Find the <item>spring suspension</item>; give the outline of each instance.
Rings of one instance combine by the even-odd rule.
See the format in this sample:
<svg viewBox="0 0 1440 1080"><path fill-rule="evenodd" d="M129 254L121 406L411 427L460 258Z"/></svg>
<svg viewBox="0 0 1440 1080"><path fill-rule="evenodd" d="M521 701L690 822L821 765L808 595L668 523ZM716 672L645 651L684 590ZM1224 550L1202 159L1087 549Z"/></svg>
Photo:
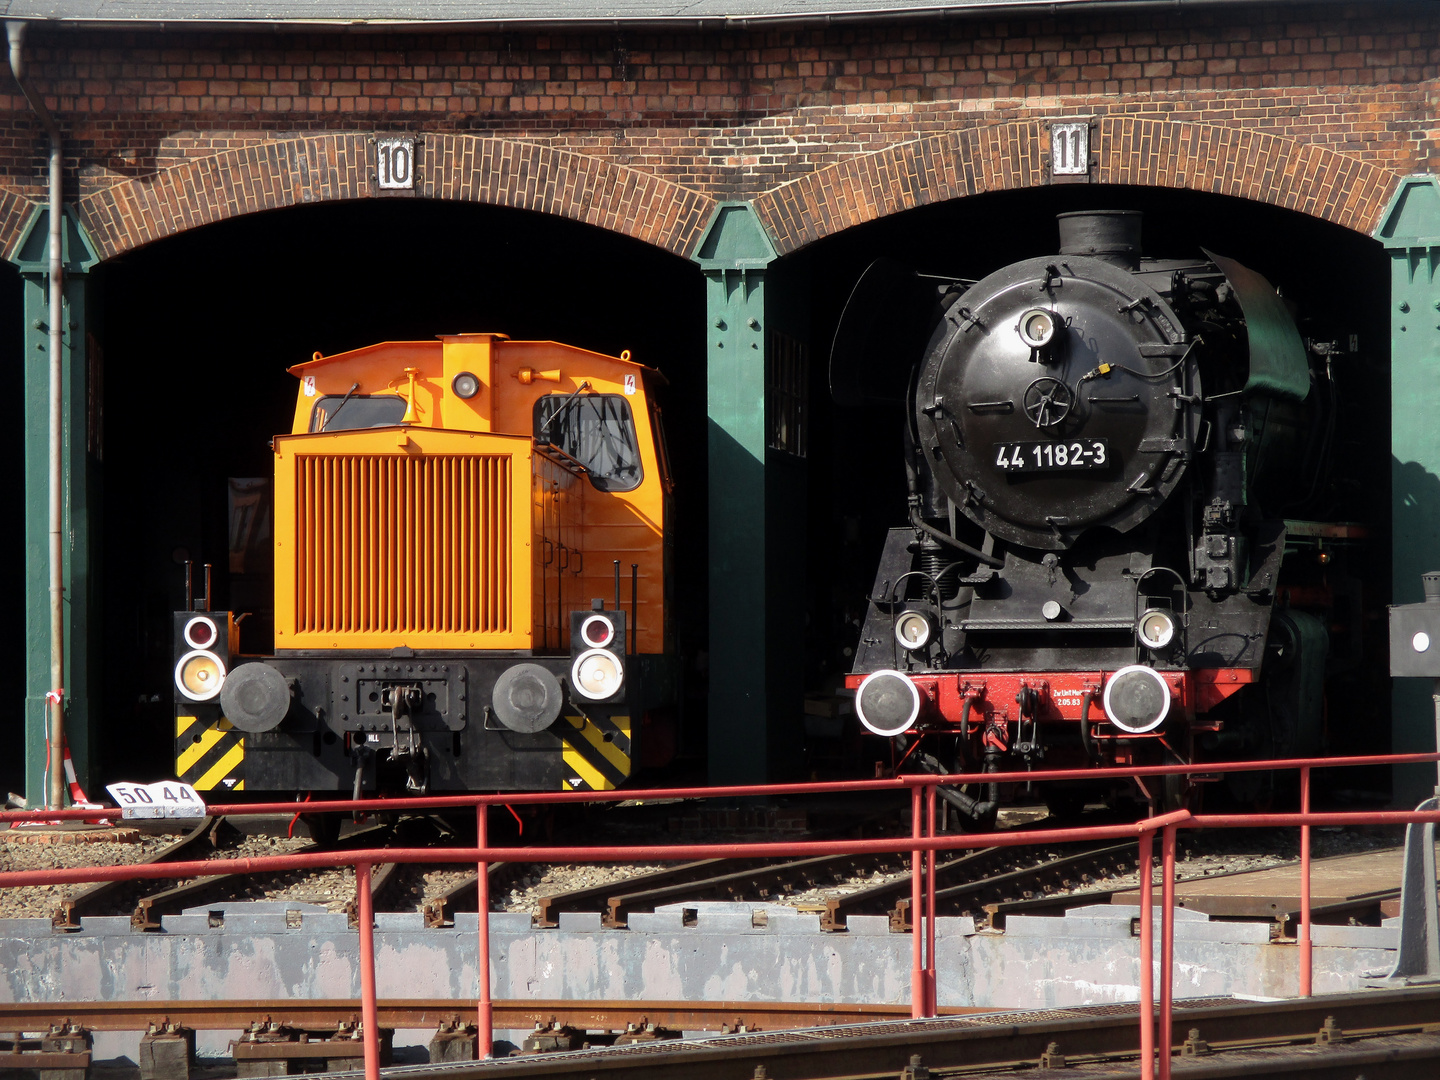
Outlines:
<svg viewBox="0 0 1440 1080"><path fill-rule="evenodd" d="M950 569L958 561L953 558L953 553L938 541L926 535L920 540L918 552L920 569L938 583L939 590L942 600L949 601L956 596L960 588L958 571Z"/></svg>

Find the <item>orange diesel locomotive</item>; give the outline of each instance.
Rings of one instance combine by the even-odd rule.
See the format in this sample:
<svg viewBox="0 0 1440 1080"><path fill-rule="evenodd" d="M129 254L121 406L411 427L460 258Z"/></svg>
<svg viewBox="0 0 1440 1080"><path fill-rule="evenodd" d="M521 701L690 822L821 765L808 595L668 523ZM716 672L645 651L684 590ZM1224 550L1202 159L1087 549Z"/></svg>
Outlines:
<svg viewBox="0 0 1440 1080"><path fill-rule="evenodd" d="M301 384L291 433L274 438L274 655L245 656L233 613L191 609L175 614L176 772L200 790L293 791L612 789L632 775L646 718L675 699L667 623L666 522L671 484L653 391L663 380L653 368L558 343L511 341L499 334L462 334L428 342L386 342L291 367Z"/></svg>

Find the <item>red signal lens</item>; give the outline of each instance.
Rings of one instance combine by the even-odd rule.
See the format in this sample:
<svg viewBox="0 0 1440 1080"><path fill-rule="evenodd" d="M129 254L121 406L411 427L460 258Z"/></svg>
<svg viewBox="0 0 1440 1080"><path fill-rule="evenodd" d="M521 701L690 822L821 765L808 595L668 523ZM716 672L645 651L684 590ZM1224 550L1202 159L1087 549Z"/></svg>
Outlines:
<svg viewBox="0 0 1440 1080"><path fill-rule="evenodd" d="M586 645L591 648L601 648L607 645L613 640L615 632L612 622L603 615L591 615L583 623L581 629L581 636Z"/></svg>
<svg viewBox="0 0 1440 1080"><path fill-rule="evenodd" d="M190 620L184 628L184 636L187 643L194 649L206 649L215 643L218 633L215 623L209 618L200 617Z"/></svg>

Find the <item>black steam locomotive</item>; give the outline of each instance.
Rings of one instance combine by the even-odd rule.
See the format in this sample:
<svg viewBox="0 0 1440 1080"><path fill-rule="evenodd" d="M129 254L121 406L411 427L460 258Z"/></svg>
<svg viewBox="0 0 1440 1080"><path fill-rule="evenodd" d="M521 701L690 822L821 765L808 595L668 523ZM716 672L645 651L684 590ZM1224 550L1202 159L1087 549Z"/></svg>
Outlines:
<svg viewBox="0 0 1440 1080"><path fill-rule="evenodd" d="M1325 484L1336 401L1329 359L1349 346L1303 340L1286 303L1262 276L1227 258L1142 259L1138 212L1060 214L1060 253L1016 262L977 282L926 277L880 262L867 271L847 306L832 355L832 389L840 403L857 400L879 357L907 349L879 332L899 319L929 334L910 344L904 446L910 520L888 532L848 684L864 727L901 744L908 763L935 771L989 772L1311 754L1321 751L1325 669L1335 602L1315 551L1347 535L1342 524L1302 520L1306 499ZM995 813L998 786L948 794L950 801L978 820ZM1141 800L1174 805L1191 794L1184 780L1129 791ZM1089 793L1082 784L1046 796L1072 805Z"/></svg>

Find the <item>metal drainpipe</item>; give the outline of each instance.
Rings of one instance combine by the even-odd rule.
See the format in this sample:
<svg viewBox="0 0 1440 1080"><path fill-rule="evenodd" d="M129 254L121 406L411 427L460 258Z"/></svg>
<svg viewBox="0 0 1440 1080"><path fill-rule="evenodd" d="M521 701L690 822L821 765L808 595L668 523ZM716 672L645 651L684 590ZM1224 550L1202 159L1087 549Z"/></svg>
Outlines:
<svg viewBox="0 0 1440 1080"><path fill-rule="evenodd" d="M8 21L9 61L15 79L49 139L49 236L48 259L49 296L48 311L49 371L49 561L51 665L51 722L48 734L48 803L51 808L63 808L66 786L63 766L64 728L64 620L62 467L63 413L62 361L64 312L62 250L63 197L62 188L63 145L60 129L24 73L23 52L26 21Z"/></svg>

